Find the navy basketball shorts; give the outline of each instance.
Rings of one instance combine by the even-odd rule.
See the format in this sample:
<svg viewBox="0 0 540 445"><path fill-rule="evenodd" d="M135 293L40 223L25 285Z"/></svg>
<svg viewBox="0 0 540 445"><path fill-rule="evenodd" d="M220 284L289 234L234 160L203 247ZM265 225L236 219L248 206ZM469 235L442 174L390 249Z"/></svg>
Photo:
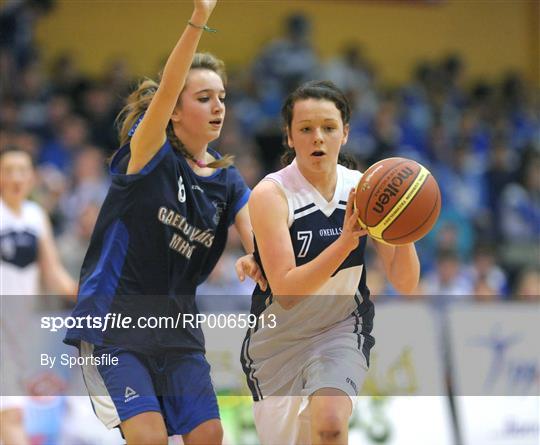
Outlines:
<svg viewBox="0 0 540 445"><path fill-rule="evenodd" d="M80 347L80 357L101 357L104 364L84 364L82 368L84 380L90 396L94 410L98 418L109 428L118 427L121 422L144 412L158 412L163 415L169 436L187 434L200 424L211 419L219 419L218 403L210 377L210 367L203 354L198 352L181 354L168 352L158 356L147 356L120 348L96 346L82 341ZM110 363L113 356L119 360L117 364Z"/></svg>

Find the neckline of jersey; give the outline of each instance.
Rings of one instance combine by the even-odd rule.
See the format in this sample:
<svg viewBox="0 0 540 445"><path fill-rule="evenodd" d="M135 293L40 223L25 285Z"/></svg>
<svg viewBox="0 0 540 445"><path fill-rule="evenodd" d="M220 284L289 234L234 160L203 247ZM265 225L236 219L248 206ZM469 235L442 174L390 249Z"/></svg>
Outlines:
<svg viewBox="0 0 540 445"><path fill-rule="evenodd" d="M304 176L298 167L295 158L291 165L297 170L300 177L306 186L310 188L313 192L314 201L321 211L326 214L326 212L332 209L335 209L339 203L340 198L342 194L342 176L341 171L338 164L336 167L336 175L337 173L336 185L333 197L330 201L327 201L322 195L317 188L312 185Z"/></svg>
<svg viewBox="0 0 540 445"><path fill-rule="evenodd" d="M210 175L206 176L198 175L193 169L187 160L184 155L174 150L174 151L179 158L183 160L183 161L189 169L190 171L196 178L204 180L209 180L214 178L222 172L223 168L217 168L215 172ZM215 150L209 147L208 146L207 151L216 159L220 159L221 155Z"/></svg>
<svg viewBox="0 0 540 445"><path fill-rule="evenodd" d="M25 199L21 205L20 213L15 212L12 208L9 207L5 201L1 198L0 199L0 209L8 215L9 215L17 220L21 220L21 222L24 218L25 208L26 207L28 202L32 202L31 200Z"/></svg>

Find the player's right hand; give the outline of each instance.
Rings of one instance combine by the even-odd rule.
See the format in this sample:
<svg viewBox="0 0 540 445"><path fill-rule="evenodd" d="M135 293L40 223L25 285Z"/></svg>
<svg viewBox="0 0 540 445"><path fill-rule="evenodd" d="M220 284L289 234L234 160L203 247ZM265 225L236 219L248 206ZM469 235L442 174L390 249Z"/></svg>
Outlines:
<svg viewBox="0 0 540 445"><path fill-rule="evenodd" d="M368 234L367 230L362 228L359 223L359 211L354 209L355 190L351 188L347 203L345 216L341 234L339 239L341 240L345 247L351 251L358 247L360 237L364 236Z"/></svg>

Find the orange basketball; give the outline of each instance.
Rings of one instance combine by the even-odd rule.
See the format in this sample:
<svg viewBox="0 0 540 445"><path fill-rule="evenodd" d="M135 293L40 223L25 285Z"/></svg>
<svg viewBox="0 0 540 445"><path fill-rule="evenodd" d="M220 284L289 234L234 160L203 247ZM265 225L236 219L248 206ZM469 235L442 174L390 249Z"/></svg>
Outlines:
<svg viewBox="0 0 540 445"><path fill-rule="evenodd" d="M409 159L396 157L382 160L374 164L365 171L356 189L355 208L359 210L359 224L366 228L371 237L389 244L396 245L405 244L419 240L429 232L437 220L441 209L441 197L438 185L435 179L427 169L418 163Z"/></svg>

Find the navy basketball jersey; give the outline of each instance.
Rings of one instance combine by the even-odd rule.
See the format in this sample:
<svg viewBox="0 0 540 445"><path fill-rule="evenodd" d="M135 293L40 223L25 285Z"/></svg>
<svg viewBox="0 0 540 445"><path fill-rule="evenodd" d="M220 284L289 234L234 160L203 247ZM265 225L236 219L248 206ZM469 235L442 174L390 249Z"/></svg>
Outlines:
<svg viewBox="0 0 540 445"><path fill-rule="evenodd" d="M103 318L108 314L115 313L133 317L135 322L142 317L168 317L176 321L180 314L196 314L195 293L197 285L204 281L214 267L225 247L228 229L240 209L248 202L249 190L235 167L218 169L210 177L197 176L182 155L173 149L168 140L147 165L138 174L124 175L129 155L129 145L122 147L113 158L111 165L112 183L100 213L81 271L78 301L73 313L75 317L89 316ZM104 330L85 326L68 330L66 342L77 345L81 339L96 345L113 344L137 351L149 353L169 348L204 351L204 341L201 329L189 326L177 325L161 325L155 328L109 329ZM216 157L220 157L216 152L209 150Z"/></svg>

